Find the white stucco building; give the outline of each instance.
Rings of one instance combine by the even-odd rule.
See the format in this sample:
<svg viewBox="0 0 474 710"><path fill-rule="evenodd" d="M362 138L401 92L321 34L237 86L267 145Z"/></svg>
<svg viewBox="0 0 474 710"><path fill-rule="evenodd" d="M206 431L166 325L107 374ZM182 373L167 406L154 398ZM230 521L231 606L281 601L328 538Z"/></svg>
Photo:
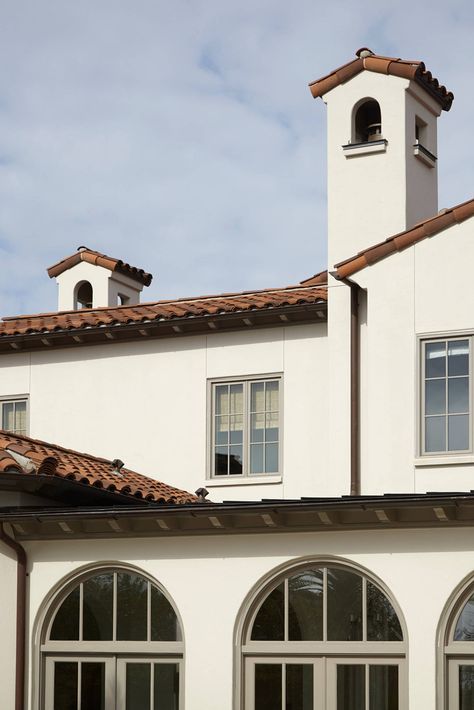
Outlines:
<svg viewBox="0 0 474 710"><path fill-rule="evenodd" d="M140 293L153 277L144 271L85 247L47 269L59 285L58 313L5 317L0 324L0 521L1 707L22 710L468 710L474 708L474 428L473 404L474 284L460 275L460 263L474 261L474 200L437 212L437 121L454 98L421 64L379 56L362 48L354 60L310 85L314 97L323 97L328 114L328 269L288 288L141 304Z"/></svg>

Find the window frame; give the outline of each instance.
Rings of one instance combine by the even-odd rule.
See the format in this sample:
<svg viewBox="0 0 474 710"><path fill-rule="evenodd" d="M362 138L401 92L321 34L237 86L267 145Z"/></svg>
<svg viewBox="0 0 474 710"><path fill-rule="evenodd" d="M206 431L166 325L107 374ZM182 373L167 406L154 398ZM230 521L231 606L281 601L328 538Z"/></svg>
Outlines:
<svg viewBox="0 0 474 710"><path fill-rule="evenodd" d="M474 444L474 405L473 368L474 334L458 332L420 335L418 339L419 343L418 350L418 375L419 379L417 412L418 432L417 453L421 461L426 461L440 459L447 461L451 460L455 461L464 457L472 457ZM426 383L425 370L425 357L426 345L433 343L460 341L467 340L469 347L469 366L468 370L469 386L469 407L468 418L469 448L465 449L451 450L447 449L436 451L427 451L425 438L426 430L425 423L426 419L425 408L425 389ZM447 372L443 379L448 380ZM447 408L444 417L448 417ZM449 441L446 437L446 446Z"/></svg>
<svg viewBox="0 0 474 710"><path fill-rule="evenodd" d="M5 431L13 435L25 436L29 436L30 425L29 398L29 394L18 394L16 395L4 395L0 396L0 428ZM3 408L5 404L16 403L19 402L25 402L26 406L25 429L24 433L17 430L13 430L3 429Z"/></svg>
<svg viewBox="0 0 474 710"><path fill-rule="evenodd" d="M207 466L206 478L209 484L244 483L281 480L283 465L283 372L250 375L210 378L207 383L207 454L206 458ZM250 388L252 383L278 381L278 472L259 472L253 473L249 472L250 456ZM216 475L215 470L215 395L216 387L225 384L233 385L238 384L243 384L243 458L242 473Z"/></svg>

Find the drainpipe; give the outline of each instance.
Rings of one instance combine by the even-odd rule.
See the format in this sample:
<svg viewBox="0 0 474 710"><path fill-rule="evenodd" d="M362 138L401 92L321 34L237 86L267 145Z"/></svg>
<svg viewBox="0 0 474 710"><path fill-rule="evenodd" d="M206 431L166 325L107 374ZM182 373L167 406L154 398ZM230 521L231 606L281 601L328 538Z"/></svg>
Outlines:
<svg viewBox="0 0 474 710"><path fill-rule="evenodd" d="M26 579L27 573L26 569L27 559L25 550L20 544L6 533L2 523L0 523L0 540L4 542L8 547L14 551L17 559L17 603L16 626L16 655L15 678L15 710L24 710L25 661L26 612Z"/></svg>
<svg viewBox="0 0 474 710"><path fill-rule="evenodd" d="M336 272L330 272L334 278L348 286L351 291L351 313L350 336L350 393L351 403L350 407L351 431L350 456L350 496L357 496L361 494L360 473L360 347L359 324L359 293L361 289L359 285L347 278L340 278Z"/></svg>

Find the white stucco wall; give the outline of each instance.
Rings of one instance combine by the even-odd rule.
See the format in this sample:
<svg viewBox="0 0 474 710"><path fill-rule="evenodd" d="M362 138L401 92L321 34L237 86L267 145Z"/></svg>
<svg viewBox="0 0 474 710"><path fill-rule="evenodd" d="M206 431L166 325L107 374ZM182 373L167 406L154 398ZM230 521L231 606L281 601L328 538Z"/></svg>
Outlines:
<svg viewBox="0 0 474 710"><path fill-rule="evenodd" d="M31 710L38 709L34 702L38 684L38 648L34 643L40 611L51 590L61 579L87 564L118 561L132 564L158 580L173 598L182 619L185 645L185 710L220 710L232 707L233 692L234 630L241 606L255 584L277 566L305 556L345 559L365 568L385 584L403 613L408 631L409 708L435 708L437 627L448 598L457 586L474 568L474 553L463 530L437 530L274 534L158 539L130 540L97 540L93 543L77 541L28 543L26 547L32 568L30 579L30 628L31 650L29 684Z"/></svg>
<svg viewBox="0 0 474 710"><path fill-rule="evenodd" d="M81 261L56 277L58 288L58 311L74 310L76 306L75 298L77 285L84 281L91 283L93 294L93 308L118 305L118 293L129 298L130 305L139 303L143 286L136 281L124 275L85 261Z"/></svg>
<svg viewBox="0 0 474 710"><path fill-rule="evenodd" d="M128 467L190 491L206 485L213 500L312 495L338 495L349 492L345 472L340 480L328 475L328 399L329 395L327 331L324 324L251 330L205 336L177 337L56 350L0 358L0 395L30 394L30 436L111 459L120 458ZM282 477L272 484L259 485L244 477L242 485L230 485L208 480L208 419L207 410L208 380L221 377L241 377L282 373L282 448L283 462Z"/></svg>

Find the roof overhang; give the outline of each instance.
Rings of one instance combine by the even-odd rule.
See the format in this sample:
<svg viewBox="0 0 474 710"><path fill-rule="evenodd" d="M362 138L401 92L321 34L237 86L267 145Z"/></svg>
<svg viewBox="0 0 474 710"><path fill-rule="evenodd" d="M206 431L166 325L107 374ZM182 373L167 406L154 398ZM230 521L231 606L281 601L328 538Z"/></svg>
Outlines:
<svg viewBox="0 0 474 710"><path fill-rule="evenodd" d="M0 522L10 524L18 541L41 539L138 538L162 536L231 535L237 534L348 531L362 530L371 531L425 528L474 527L474 492L458 493L399 494L378 496L347 496L340 498L288 500L265 500L258 502L233 502L178 505L161 505L82 508L50 508L0 509Z"/></svg>

